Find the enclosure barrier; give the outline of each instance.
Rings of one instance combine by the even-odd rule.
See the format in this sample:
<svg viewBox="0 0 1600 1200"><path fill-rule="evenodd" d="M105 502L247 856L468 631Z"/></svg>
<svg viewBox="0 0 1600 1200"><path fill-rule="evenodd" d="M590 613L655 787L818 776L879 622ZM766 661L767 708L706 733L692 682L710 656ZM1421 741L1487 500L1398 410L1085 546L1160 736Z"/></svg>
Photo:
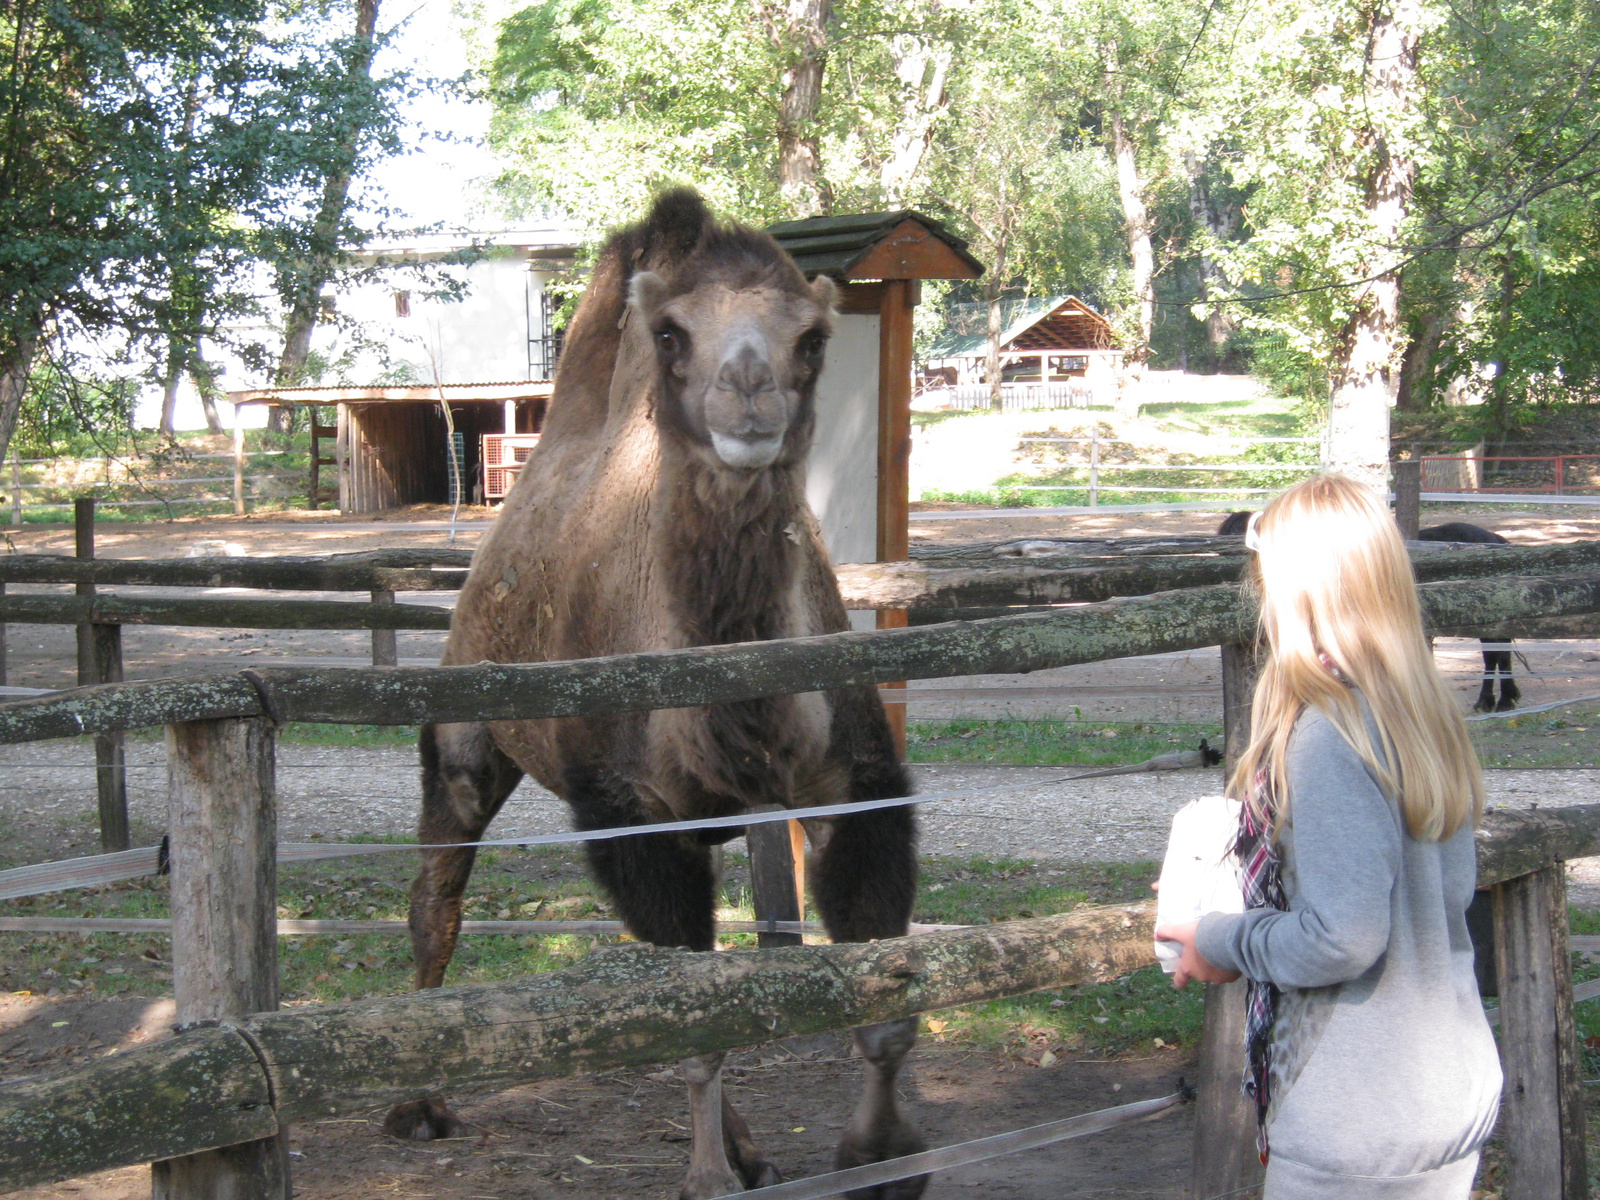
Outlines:
<svg viewBox="0 0 1600 1200"><path fill-rule="evenodd" d="M884 682L976 674L1019 674L1042 669L1238 642L1254 627L1254 607L1237 586L1220 585L977 621L624 655L564 662L412 668L268 668L184 679L107 685L0 704L0 744L178 723L250 716L289 721L396 725L592 715L700 705ZM1469 634L1522 621L1600 611L1600 572L1426 583L1418 588L1430 628Z"/></svg>
<svg viewBox="0 0 1600 1200"><path fill-rule="evenodd" d="M172 778L174 969L181 1021L237 1021L237 1030L200 1031L179 1039L175 1073L142 1076L143 1103L208 1073L232 1091L211 1118L229 1130L212 1144L254 1143L258 1173L283 1152L277 1122L339 1105L322 1068L363 1075L383 1056L357 1025L340 1026L338 1056L316 1042L284 1040L309 1010L238 1020L276 1007L272 723L293 720L401 723L578 715L694 705L902 679L1019 671L1239 641L1254 618L1237 587L1221 586L978 622L627 656L584 662L448 668L247 672L195 680L104 686L0 707L0 742L167 724ZM929 1007L1060 985L1076 951L1026 922L1024 963L1013 969L998 927L879 944L793 950L797 995L775 991L767 972L706 963L719 988L749 988L733 1016L744 1044L815 1026L776 1003L794 999L809 1011L843 1004L843 1024ZM1509 1077L1523 1082L1506 1094L1514 1180L1530 1180L1554 1162L1556 1191L1512 1187L1511 1197L1580 1194L1560 1187L1582 1170L1581 1109L1568 1103L1578 1087L1568 991L1564 1036L1559 998L1541 1008L1567 963L1558 868L1543 866L1496 900ZM1423 604L1435 628L1477 627L1600 611L1600 572L1550 578L1466 580L1423 585ZM659 1010L636 1004L603 1039L643 1061L736 1043L664 1033ZM504 1034L519 1079L534 1069L515 1053L550 1055L556 1064L582 1062L582 1039L552 1017L556 1041L529 1043L495 1018L479 1025L491 1042ZM463 1026L429 1024L413 1070L445 1071L451 1046L470 1042L472 1017L458 1006ZM1002 955L986 989L938 997L933 981L970 988L952 948L973 937L979 976L987 953ZM238 1170L235 1151L223 1163L169 1148L168 1181ZM634 961L645 974L670 965L653 950L602 956L608 989L623 982L616 963ZM809 956L866 954L865 995L832 993L847 960ZM69 1104L67 1093L51 1092L17 1119L31 1137L50 1138L38 1103ZM476 995L479 988L450 990L371 1003L383 1006ZM20 1088L48 1088L71 1072L0 1088L0 1107ZM1123 974L1115 946L1104 945L1089 966ZM98 1134L54 1142L52 1154L80 1153ZM1225 672L1225 693L1237 715L1242 674ZM1225 1100L1236 1082L1212 1070L1211 1093ZM1124 942L1134 945L1135 911L1118 910ZM1523 865L1551 858L1520 840ZM1207 1044L1222 1037L1208 996ZM1140 928L1140 964L1147 959L1148 933ZM808 960L831 963L825 972L803 969ZM1237 1144L1237 1130L1226 1130L1217 1144ZM499 1060L476 1045L467 1056ZM1546 1037L1545 1007L1558 1013ZM1226 1057L1202 1052L1215 1069ZM895 964L871 955L901 953ZM121 1070L114 1058L93 1066Z"/></svg>
<svg viewBox="0 0 1600 1200"><path fill-rule="evenodd" d="M699 954L628 945L600 949L570 969L509 982L437 989L374 1000L263 1013L189 1030L178 1038L0 1086L0 1187L13 1189L274 1136L280 1124L358 1113L426 1092L517 1086L538 1078L667 1061L1004 997L1113 979L1151 963L1152 902L875 942ZM1557 1093L1559 1078L1540 1069L1558 1046L1564 957L1554 929L1526 920L1551 914L1533 900L1556 898L1561 860L1600 853L1600 804L1548 812L1491 813L1478 839L1479 881L1504 896L1506 934L1500 940L1503 1011L1535 1035L1523 1055L1508 1041L1506 1071L1530 1073L1526 1089L1507 1086L1508 1103L1538 1104Z"/></svg>

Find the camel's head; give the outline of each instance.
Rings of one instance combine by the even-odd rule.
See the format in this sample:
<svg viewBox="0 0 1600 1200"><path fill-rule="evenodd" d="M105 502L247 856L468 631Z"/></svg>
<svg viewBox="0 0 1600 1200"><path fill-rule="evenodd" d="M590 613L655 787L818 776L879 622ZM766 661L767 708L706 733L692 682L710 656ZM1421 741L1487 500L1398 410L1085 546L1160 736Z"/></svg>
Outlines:
<svg viewBox="0 0 1600 1200"><path fill-rule="evenodd" d="M813 422L813 398L829 335L836 288L825 276L810 284L771 238L742 227L719 227L708 220L685 257L633 275L629 290L630 320L638 320L654 345L658 374L657 420L714 468L747 472L800 461L808 452Z"/></svg>

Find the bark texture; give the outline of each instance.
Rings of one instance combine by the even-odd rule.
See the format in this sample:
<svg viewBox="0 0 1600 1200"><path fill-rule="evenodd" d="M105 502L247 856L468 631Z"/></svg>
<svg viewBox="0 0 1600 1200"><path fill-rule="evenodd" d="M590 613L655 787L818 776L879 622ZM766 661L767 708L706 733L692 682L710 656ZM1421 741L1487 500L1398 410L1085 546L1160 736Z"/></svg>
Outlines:
<svg viewBox="0 0 1600 1200"><path fill-rule="evenodd" d="M1369 54L1365 85L1368 112L1376 113L1366 131L1375 165L1369 180L1366 213L1370 251L1362 265L1362 275L1377 276L1358 293L1356 309L1345 329L1329 407L1327 464L1383 494L1388 486L1390 412L1398 400L1405 339L1399 309L1400 273L1385 269L1397 255L1406 227L1416 176L1416 162L1406 151L1400 125L1418 107L1417 52L1421 14L1419 0L1402 0L1395 5L1373 7L1368 34Z"/></svg>

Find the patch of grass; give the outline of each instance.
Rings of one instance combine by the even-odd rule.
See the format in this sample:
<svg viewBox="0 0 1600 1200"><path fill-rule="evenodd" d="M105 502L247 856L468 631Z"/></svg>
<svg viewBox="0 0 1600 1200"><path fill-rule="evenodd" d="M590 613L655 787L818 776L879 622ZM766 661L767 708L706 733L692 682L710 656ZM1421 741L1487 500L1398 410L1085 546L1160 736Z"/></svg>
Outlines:
<svg viewBox="0 0 1600 1200"><path fill-rule="evenodd" d="M907 760L916 763L1001 763L1015 765L1065 765L1106 766L1131 764L1177 750L1196 749L1204 737L1214 749L1222 746L1222 725L1164 725L1141 723L1005 719L993 721L972 719L944 721L911 720L907 724Z"/></svg>
<svg viewBox="0 0 1600 1200"><path fill-rule="evenodd" d="M1484 767L1592 767L1600 763L1600 706L1588 704L1522 716L1512 716L1467 724L1469 733Z"/></svg>

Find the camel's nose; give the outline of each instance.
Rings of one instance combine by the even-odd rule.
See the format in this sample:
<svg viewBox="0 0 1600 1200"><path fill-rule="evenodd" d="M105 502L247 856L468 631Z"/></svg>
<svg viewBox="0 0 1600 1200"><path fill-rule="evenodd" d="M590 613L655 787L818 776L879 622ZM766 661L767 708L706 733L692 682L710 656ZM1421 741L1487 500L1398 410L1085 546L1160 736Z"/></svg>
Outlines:
<svg viewBox="0 0 1600 1200"><path fill-rule="evenodd" d="M748 401L762 394L775 389L776 383L770 363L754 346L746 343L723 363L718 378L719 386Z"/></svg>

